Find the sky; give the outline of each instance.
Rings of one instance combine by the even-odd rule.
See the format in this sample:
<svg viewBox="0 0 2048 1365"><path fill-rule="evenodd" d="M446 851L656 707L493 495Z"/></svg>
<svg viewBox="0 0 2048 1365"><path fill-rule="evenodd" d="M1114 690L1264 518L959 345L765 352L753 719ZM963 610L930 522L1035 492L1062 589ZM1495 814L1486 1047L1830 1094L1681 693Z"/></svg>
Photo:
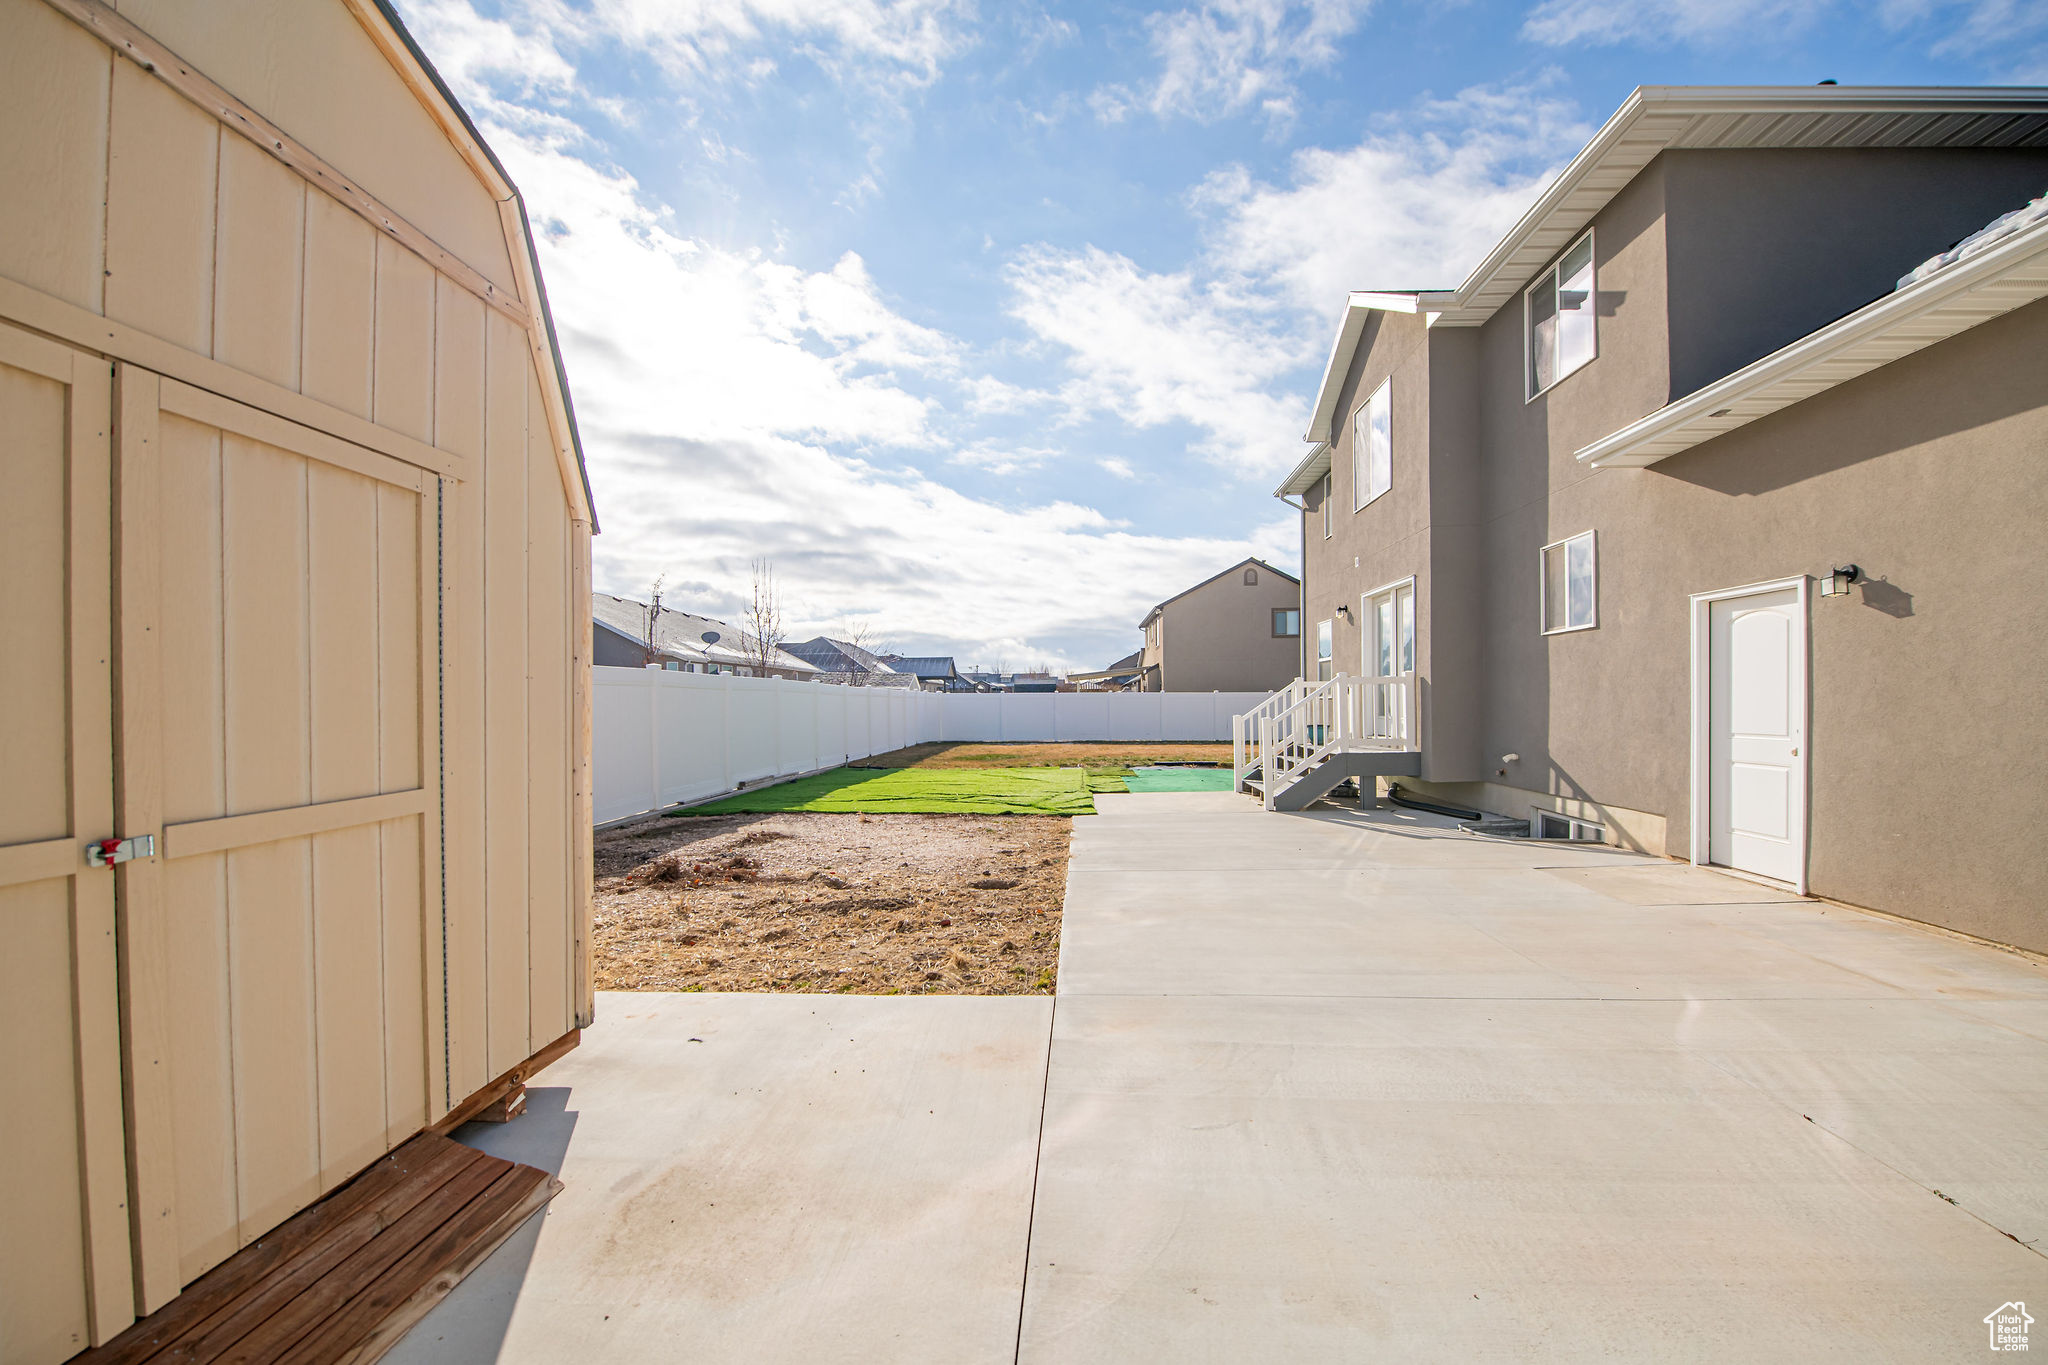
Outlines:
<svg viewBox="0 0 2048 1365"><path fill-rule="evenodd" d="M1136 649L1147 608L1253 554L1295 571L1299 527L1271 490L1307 450L1301 435L1348 290L1454 287L1638 84L2048 84L2048 0L1229 0L1193 5L981 3L964 0L398 0L398 9L520 186L534 226L603 531L592 548L595 588L643 600L659 575L666 603L737 623L758 560L771 566L788 638L858 634L908 654L953 654L962 667L1097 669Z"/></svg>

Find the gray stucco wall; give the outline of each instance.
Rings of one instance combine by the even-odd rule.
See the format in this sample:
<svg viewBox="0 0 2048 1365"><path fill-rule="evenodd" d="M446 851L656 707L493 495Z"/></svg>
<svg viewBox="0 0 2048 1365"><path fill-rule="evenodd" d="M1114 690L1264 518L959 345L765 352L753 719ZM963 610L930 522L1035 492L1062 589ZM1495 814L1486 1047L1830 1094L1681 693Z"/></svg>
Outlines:
<svg viewBox="0 0 2048 1365"><path fill-rule="evenodd" d="M2048 845L2034 827L2048 796L2048 595L2039 590L2048 555L2048 301L2032 305L1645 470L1589 471L1571 452L1663 406L1682 385L1676 365L1725 365L1745 347L1767 351L1787 340L1767 328L1822 326L1858 298L1807 324L1819 292L1673 357L1666 327L1685 317L1718 269L1669 263L1687 237L1666 213L1674 165L1692 194L1740 165L1666 157L1650 164L1594 221L1599 257L1599 356L1532 401L1525 399L1520 299L1479 329L1422 330L1420 319L1383 314L1369 330L1344 385L1333 457L1336 536L1323 541L1314 498L1305 517L1306 629L1370 586L1412 572L1420 577L1419 664L1426 677L1426 780L1486 787L1507 814L1577 800L1662 819L1662 853L1685 857L1690 837L1690 595L1859 563L1872 580L1849 597L1811 604L1810 883L1814 893L2048 952ZM1539 631L1539 549L1589 528L1598 534L1598 628L1546 637ZM1396 376L1394 492L1363 513L1350 513L1350 411L1388 372ZM1874 246L1860 270L1907 249L1884 283L1955 237L1920 217L1914 242ZM1357 670L1359 630L1339 622L1337 667ZM1404 420L1404 387L1427 406ZM1846 271L1828 288L1861 288Z"/></svg>
<svg viewBox="0 0 2048 1365"><path fill-rule="evenodd" d="M1679 150L1659 157L1668 211L1671 398L1681 397L1890 292L1900 275L1997 217L2048 191L2048 149Z"/></svg>
<svg viewBox="0 0 2048 1365"><path fill-rule="evenodd" d="M1333 622L1333 671L1357 676L1364 672L1362 594L1371 589L1412 576L1417 579L1417 669L1421 679L1425 725L1433 719L1430 619L1431 494L1429 464L1431 410L1429 337L1421 316L1374 311L1369 317L1349 370L1340 385L1332 433L1332 537L1323 539L1320 495L1306 497L1304 579L1309 588L1303 614L1305 655L1312 672L1316 622L1327 619ZM1356 510L1353 468L1354 415L1391 376L1392 479L1389 490L1364 508ZM1349 618L1337 615L1339 605L1348 608Z"/></svg>

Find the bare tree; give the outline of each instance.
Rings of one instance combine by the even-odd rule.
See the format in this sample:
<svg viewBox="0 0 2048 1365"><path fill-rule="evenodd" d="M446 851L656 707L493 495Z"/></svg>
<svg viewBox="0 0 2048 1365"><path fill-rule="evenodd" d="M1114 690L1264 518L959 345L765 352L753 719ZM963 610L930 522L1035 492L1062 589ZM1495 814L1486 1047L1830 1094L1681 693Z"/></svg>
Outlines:
<svg viewBox="0 0 2048 1365"><path fill-rule="evenodd" d="M641 640L645 656L642 663L650 666L659 662L659 652L656 644L658 619L661 608L661 594L665 573L657 575L650 588L650 604L646 613Z"/></svg>
<svg viewBox="0 0 2048 1365"><path fill-rule="evenodd" d="M771 562L763 557L752 560L752 592L745 609L743 625L748 656L756 665L761 676L768 676L779 647L785 637L777 588Z"/></svg>

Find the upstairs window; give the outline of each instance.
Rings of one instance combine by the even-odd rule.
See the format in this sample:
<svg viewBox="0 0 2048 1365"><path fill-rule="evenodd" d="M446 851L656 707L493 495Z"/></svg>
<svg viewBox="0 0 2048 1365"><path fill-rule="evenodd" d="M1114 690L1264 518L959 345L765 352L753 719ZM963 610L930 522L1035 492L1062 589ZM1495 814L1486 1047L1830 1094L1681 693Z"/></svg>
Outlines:
<svg viewBox="0 0 2048 1365"><path fill-rule="evenodd" d="M1391 381L1390 377L1355 414L1353 440L1354 510L1361 509L1389 490L1391 483Z"/></svg>
<svg viewBox="0 0 2048 1365"><path fill-rule="evenodd" d="M1328 539L1333 535L1332 477L1327 472L1322 482L1321 501L1323 538Z"/></svg>
<svg viewBox="0 0 2048 1365"><path fill-rule="evenodd" d="M1596 293L1593 235L1589 230L1525 294L1529 396L1533 398L1594 358L1597 350L1595 311Z"/></svg>
<svg viewBox="0 0 2048 1365"><path fill-rule="evenodd" d="M1327 619L1317 623L1316 648L1316 680L1327 681L1332 677L1333 644L1332 621Z"/></svg>
<svg viewBox="0 0 2048 1365"><path fill-rule="evenodd" d="M1256 585L1258 581L1257 570L1248 567L1243 572L1243 584L1249 586Z"/></svg>
<svg viewBox="0 0 2048 1365"><path fill-rule="evenodd" d="M1300 614L1298 609L1272 609L1272 632L1275 637L1298 637L1300 633Z"/></svg>
<svg viewBox="0 0 2048 1365"><path fill-rule="evenodd" d="M1590 531L1543 547L1541 567L1542 580L1541 629L1546 634L1589 629L1597 625L1597 595L1595 541L1594 533Z"/></svg>

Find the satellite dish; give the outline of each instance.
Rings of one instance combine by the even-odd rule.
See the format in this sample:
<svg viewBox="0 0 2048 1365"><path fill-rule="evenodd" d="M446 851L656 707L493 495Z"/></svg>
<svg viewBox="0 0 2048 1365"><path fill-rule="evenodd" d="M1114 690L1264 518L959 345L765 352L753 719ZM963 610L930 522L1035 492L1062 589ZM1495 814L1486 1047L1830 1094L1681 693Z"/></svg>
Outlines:
<svg viewBox="0 0 2048 1365"><path fill-rule="evenodd" d="M705 643L712 644L716 644L720 639L720 633L712 630L708 630L702 633L701 638Z"/></svg>

